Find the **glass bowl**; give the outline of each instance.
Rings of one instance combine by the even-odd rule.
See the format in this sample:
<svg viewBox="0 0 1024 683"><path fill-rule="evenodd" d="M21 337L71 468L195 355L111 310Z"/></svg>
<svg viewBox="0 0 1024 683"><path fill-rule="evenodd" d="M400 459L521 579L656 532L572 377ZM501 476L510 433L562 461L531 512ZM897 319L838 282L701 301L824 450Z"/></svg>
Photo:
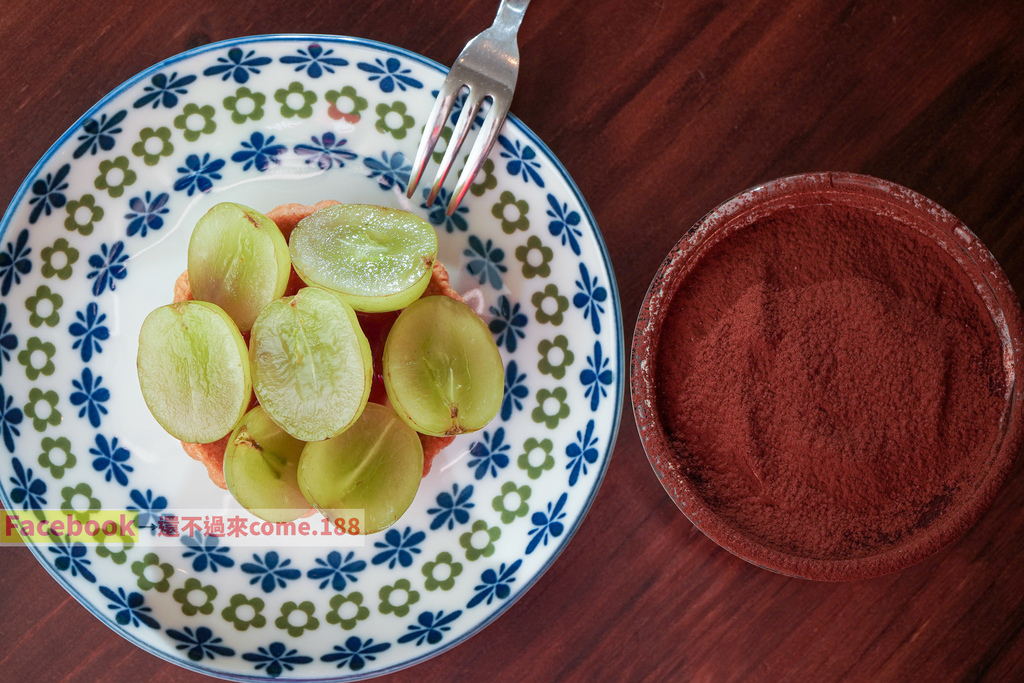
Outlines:
<svg viewBox="0 0 1024 683"><path fill-rule="evenodd" d="M1010 473L1024 437L1020 387L1016 382L1016 361L1020 357L1024 317L1009 281L989 251L965 225L934 202L906 188L881 179L848 173L811 173L774 180L736 195L706 215L678 241L658 270L643 302L632 343L631 388L636 423L649 461L668 494L684 514L709 538L739 557L758 566L790 576L833 581L866 579L902 569L926 558L961 536L988 508ZM911 528L894 535L878 534L877 542L848 551L830 547L794 549L773 536L775 529L752 530L721 511L727 507L705 497L709 482L696 480L675 456L663 409L666 387L658 387L659 351L664 340L666 315L673 309L676 293L698 264L724 240L756 222L780 212L821 204L845 207L872 215L909 226L951 258L952 269L961 269L991 317L998 340L998 356L1005 386L991 450L971 449L970 461L957 464L966 475L953 483L955 495L936 495L930 507L923 507ZM910 491L918 482L897 482L896 491Z"/></svg>

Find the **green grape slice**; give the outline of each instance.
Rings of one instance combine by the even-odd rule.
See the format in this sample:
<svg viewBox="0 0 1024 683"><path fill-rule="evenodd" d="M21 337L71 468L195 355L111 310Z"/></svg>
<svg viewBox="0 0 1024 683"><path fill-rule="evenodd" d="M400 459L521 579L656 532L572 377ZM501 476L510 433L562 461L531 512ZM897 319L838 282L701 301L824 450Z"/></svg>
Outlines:
<svg viewBox="0 0 1024 683"><path fill-rule="evenodd" d="M166 431L179 440L191 443L210 443L228 435L245 412L251 396L250 366L245 343L237 327L227 313L214 304L198 301L187 301L159 307L150 313L141 325L137 358L138 377L144 400L157 421Z"/></svg>
<svg viewBox="0 0 1024 683"><path fill-rule="evenodd" d="M293 266L304 282L336 291L359 312L380 312L402 309L420 297L429 282L438 247L437 237L432 226L415 215L400 210L370 205L334 205L315 212L298 223L291 235L289 245Z"/></svg>
<svg viewBox="0 0 1024 683"><path fill-rule="evenodd" d="M500 354L487 326L467 304L442 296L420 298L401 313L389 333L383 353L383 375L386 392L398 415L415 430L433 436L449 436L479 430L495 416L500 408L504 390L504 370Z"/></svg>
<svg viewBox="0 0 1024 683"><path fill-rule="evenodd" d="M261 310L271 301L283 295L290 275L291 265L287 242L275 223L260 212L242 205L226 202L215 205L198 222L191 236L188 251L188 280L195 298L219 305L231 316L241 331L248 331Z"/></svg>
<svg viewBox="0 0 1024 683"><path fill-rule="evenodd" d="M328 440L307 444L303 450L298 469L299 486L309 503L330 520L345 519L352 510L363 510L362 534L371 534L388 528L400 518L412 503L422 478L423 464L423 450L418 435L388 407L369 403L355 424L343 433Z"/></svg>
<svg viewBox="0 0 1024 683"><path fill-rule="evenodd" d="M316 287L305 287L293 296L275 300L266 306L253 325L249 346L253 386L258 400L271 419L291 435L303 441L317 441L335 436L353 423L366 405L372 380L372 359L369 344L359 326L354 310L334 293Z"/></svg>
<svg viewBox="0 0 1024 683"><path fill-rule="evenodd" d="M256 406L243 417L229 439L224 459L224 475L228 490L237 502L257 517L275 523L289 522L301 517L310 511L310 505L298 487L297 472L299 460L305 443L291 436L269 418L260 406Z"/></svg>

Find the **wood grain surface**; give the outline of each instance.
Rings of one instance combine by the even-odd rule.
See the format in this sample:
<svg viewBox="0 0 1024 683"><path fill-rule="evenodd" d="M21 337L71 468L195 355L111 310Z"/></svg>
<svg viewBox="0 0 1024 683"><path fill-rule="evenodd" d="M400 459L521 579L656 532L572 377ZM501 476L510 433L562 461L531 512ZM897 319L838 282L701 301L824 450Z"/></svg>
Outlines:
<svg viewBox="0 0 1024 683"><path fill-rule="evenodd" d="M1024 4L1017 0L761 0L709 1L533 0L520 32L522 70L512 111L547 143L572 175L601 227L616 272L628 341L647 286L665 254L689 226L723 200L757 183L801 171L841 170L873 174L907 186L945 206L975 231L1000 261L1018 292L1024 291ZM876 580L841 584L816 583L774 575L737 559L707 539L676 509L656 480L639 442L627 393L614 457L594 506L566 551L537 584L497 621L460 646L398 675L392 680L1001 681L1024 680L1024 481L1020 465L989 511L961 540L917 566ZM467 40L492 22L497 0L352 0L345 2L170 0L166 3L35 0L5 0L0 17L0 203L7 205L36 161L97 100L134 74L189 47L250 34L311 32L357 36L392 43L449 65ZM205 678L142 652L104 626L71 598L23 548L0 548L0 681L199 681Z"/></svg>

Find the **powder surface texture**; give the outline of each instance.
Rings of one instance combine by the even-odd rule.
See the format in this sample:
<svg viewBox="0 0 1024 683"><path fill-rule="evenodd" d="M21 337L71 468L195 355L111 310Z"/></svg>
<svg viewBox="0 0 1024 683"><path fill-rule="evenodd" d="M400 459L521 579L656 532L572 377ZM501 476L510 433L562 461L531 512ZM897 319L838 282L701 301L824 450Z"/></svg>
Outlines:
<svg viewBox="0 0 1024 683"><path fill-rule="evenodd" d="M677 464L708 508L754 541L792 555L824 559L863 557L924 531L936 517L972 493L997 443L1006 389L996 328L974 286L951 256L912 227L866 210L830 205L813 205L781 211L728 235L702 256L675 293L662 329L657 359L657 406Z"/></svg>

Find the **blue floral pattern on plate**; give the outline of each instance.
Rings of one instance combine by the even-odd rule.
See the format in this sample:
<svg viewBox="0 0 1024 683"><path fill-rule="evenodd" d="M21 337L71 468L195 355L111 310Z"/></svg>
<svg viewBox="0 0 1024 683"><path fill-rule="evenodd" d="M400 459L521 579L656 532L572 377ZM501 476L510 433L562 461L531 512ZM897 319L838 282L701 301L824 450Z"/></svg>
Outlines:
<svg viewBox="0 0 1024 683"><path fill-rule="evenodd" d="M409 51L365 40L324 36L268 36L202 46L141 73L84 114L28 175L0 227L0 497L10 511L28 518L54 508L83 522L100 510L117 509L137 514L141 532L132 542L92 544L64 535L31 549L54 577L101 620L144 649L198 671L233 678L346 680L376 675L415 663L464 641L528 590L564 548L592 502L611 458L624 391L621 313L610 262L593 217L565 170L535 135L510 116L486 168L454 217L444 215L447 187L432 206L405 198L417 136L444 75L439 66ZM311 204L324 199L389 205L415 212L434 225L453 286L474 306L489 327L506 363L505 396L499 417L477 434L461 436L436 459L409 511L396 525L352 547L338 547L318 515L303 521L324 535L277 547L254 547L230 531L253 520L158 426L144 407L135 374L135 341L144 315L170 299L174 279L183 271L190 228L215 202L236 201L264 211L287 202ZM384 117L397 106L415 121L410 134L396 139ZM227 510L228 530L218 529L196 511Z"/></svg>

